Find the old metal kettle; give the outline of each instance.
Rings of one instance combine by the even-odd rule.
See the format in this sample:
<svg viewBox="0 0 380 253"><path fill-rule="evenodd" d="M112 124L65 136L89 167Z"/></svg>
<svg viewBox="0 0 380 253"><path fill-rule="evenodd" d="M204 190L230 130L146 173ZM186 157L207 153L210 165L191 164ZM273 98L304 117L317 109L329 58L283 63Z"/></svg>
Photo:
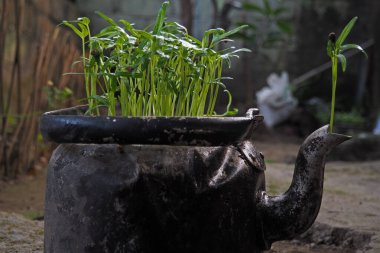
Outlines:
<svg viewBox="0 0 380 253"><path fill-rule="evenodd" d="M292 238L308 229L314 221L318 213L322 198L325 158L332 148L350 137L328 133L327 126L318 129L307 138L300 148L296 162L292 184L286 192L279 196L267 196L265 189L265 167L263 155L256 150L251 137L253 130L263 120L257 109L250 109L245 117L220 118L152 117L123 118L113 117L92 117L75 114L85 109L79 107L44 114L41 119L41 131L45 138L61 144L54 152L49 164L47 183L45 215L45 252L133 252L146 253L150 252L183 253L254 253L269 249L273 242Z"/></svg>

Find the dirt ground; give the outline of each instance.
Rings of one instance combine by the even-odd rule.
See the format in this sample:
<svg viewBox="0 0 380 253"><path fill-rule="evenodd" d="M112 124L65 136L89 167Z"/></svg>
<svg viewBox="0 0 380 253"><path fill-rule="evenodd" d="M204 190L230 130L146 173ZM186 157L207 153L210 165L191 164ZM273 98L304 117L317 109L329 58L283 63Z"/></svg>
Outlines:
<svg viewBox="0 0 380 253"><path fill-rule="evenodd" d="M363 252L372 253L380 253L380 161L370 161L368 162L327 162L326 167L324 194L321 209L315 225L306 233L292 241L275 242L268 253L359 253ZM0 251L5 253L16 252L24 253L33 252L42 252L43 238L43 221L38 221L43 215L44 195L46 166L43 162L35 175L28 175L15 182L0 183ZM260 151L264 153L267 167L266 175L267 189L270 194L278 194L284 192L290 184L293 172L293 164L298 150L300 139L288 141L273 139L271 143L259 140L256 145Z"/></svg>
<svg viewBox="0 0 380 253"><path fill-rule="evenodd" d="M335 161L326 163L325 170L324 195L320 211L316 221L317 225L310 230L311 234L302 236L291 242L278 242L273 245L272 252L346 252L363 252L380 253L380 161L348 162ZM294 167L293 163L298 151L298 143L279 143L275 144L258 141L257 146L265 155L267 167L266 176L268 193L275 195L286 191L291 181Z"/></svg>

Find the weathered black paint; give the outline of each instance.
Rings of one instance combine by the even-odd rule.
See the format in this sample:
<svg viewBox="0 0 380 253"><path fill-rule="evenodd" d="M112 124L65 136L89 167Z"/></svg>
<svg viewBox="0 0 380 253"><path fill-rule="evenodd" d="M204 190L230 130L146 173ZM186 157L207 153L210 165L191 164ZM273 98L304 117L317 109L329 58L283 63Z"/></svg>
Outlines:
<svg viewBox="0 0 380 253"><path fill-rule="evenodd" d="M250 138L253 130L263 119L257 109L250 109L247 113L246 117L144 117L116 117L102 116L96 117L80 115L75 114L83 114L87 107L83 106L45 113L41 118L40 128L44 138L53 141L60 143L95 143L102 144L107 143L130 144L151 144L174 145L208 146L223 145L227 145L241 141Z"/></svg>
<svg viewBox="0 0 380 253"><path fill-rule="evenodd" d="M117 118L119 132L113 132L109 124L101 127L106 133L99 133L93 129L88 129L85 138L78 136L87 128L105 120L92 117L76 116L61 117L60 112L44 115L40 126L44 135L56 141L82 143L93 142L97 143L110 142L103 137L112 136L114 144L62 144L55 151L50 161L47 182L45 213L45 252L113 252L148 253L152 252L211 253L254 253L269 248L272 242L292 237L306 230L314 221L321 202L325 156L333 146L343 141L348 137L327 133L327 127L321 128L308 137L300 149L292 185L284 195L273 197L265 196L264 158L256 149L250 139L252 130L262 119L256 110L250 110L246 117L222 119L218 118L148 118ZM146 129L153 129L159 136L156 141L144 140L142 144L121 146L120 142L134 144L146 135L151 136ZM172 128L177 128L171 138L158 132L163 131L173 133ZM202 133L201 121L205 124L204 128L212 137ZM66 133L61 127L68 129L69 136L60 136ZM187 121L189 125L179 123L181 132L176 122ZM234 124L241 133L229 128ZM122 127L127 127L125 136L121 133ZM136 131L131 135L128 124ZM134 125L144 124L140 129ZM80 129L79 133L74 132L76 127ZM93 120L98 123L89 123Z"/></svg>
<svg viewBox="0 0 380 253"><path fill-rule="evenodd" d="M282 195L273 197L269 196L264 192L260 193L261 198L258 205L258 215L263 225L264 239L268 249L272 243L276 241L293 238L307 230L313 223L317 217L322 199L324 170L325 162L327 154L337 145L349 139L351 137L332 133L328 133L328 126L324 126L311 134L304 142L300 148L296 161L293 179L290 188Z"/></svg>
<svg viewBox="0 0 380 253"><path fill-rule="evenodd" d="M121 154L118 146L114 144L101 145L91 144L62 144L54 153L49 166L45 219L45 252L52 252L218 252L253 252L258 242L255 229L255 219L256 207L255 192L264 190L262 171L252 167L244 160L236 147L178 147L150 145L125 145Z"/></svg>

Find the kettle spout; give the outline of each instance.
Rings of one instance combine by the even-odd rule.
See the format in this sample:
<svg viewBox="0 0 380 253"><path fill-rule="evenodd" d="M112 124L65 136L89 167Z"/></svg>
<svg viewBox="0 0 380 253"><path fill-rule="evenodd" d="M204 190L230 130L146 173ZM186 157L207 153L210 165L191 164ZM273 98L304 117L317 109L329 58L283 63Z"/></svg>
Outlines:
<svg viewBox="0 0 380 253"><path fill-rule="evenodd" d="M297 158L292 182L290 188L283 194L279 196L268 196L265 192L261 192L259 197L258 212L257 211L258 218L261 222L261 231L264 248L270 248L272 242L287 239L291 239L307 230L312 225L316 218L321 204L323 189L323 180L326 155L336 146L351 138L348 136L328 132L328 126L324 126L311 134L304 142L300 148Z"/></svg>

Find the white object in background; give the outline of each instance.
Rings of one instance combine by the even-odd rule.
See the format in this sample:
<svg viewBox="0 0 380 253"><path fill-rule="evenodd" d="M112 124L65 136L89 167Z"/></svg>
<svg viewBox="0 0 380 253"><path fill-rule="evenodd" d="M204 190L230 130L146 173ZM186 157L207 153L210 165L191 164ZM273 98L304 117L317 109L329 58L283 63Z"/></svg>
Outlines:
<svg viewBox="0 0 380 253"><path fill-rule="evenodd" d="M297 105L297 101L292 95L290 91L288 72L282 72L280 76L274 73L270 74L267 79L267 86L258 91L256 94L258 105L261 113L264 117L264 122L266 126L271 127L279 123L288 118Z"/></svg>
<svg viewBox="0 0 380 253"><path fill-rule="evenodd" d="M380 135L380 114L377 119L377 122L375 127L373 131L373 134Z"/></svg>

